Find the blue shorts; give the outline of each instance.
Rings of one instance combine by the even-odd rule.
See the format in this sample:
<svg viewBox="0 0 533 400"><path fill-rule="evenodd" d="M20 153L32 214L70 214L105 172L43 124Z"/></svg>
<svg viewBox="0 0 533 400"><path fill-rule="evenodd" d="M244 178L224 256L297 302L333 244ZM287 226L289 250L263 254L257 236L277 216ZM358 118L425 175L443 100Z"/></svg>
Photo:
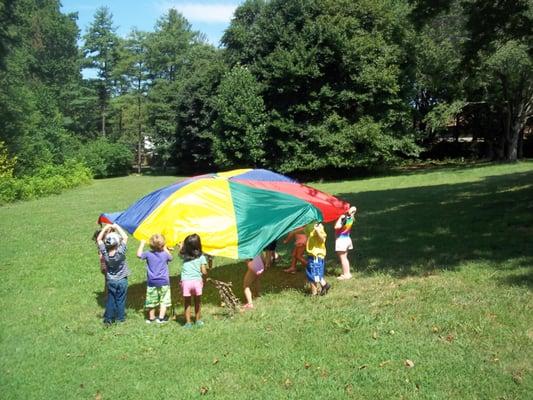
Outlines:
<svg viewBox="0 0 533 400"><path fill-rule="evenodd" d="M324 278L325 268L325 259L318 257L308 256L308 263L306 269L306 275L309 282L318 282Z"/></svg>

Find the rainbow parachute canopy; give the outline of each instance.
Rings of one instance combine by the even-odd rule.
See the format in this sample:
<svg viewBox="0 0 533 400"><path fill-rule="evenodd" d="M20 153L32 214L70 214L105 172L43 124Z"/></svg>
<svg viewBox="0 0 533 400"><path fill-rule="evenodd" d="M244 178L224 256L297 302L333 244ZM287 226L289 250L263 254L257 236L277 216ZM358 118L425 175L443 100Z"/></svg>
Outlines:
<svg viewBox="0 0 533 400"><path fill-rule="evenodd" d="M122 212L102 214L98 221L104 223L117 223L140 240L148 240L154 233L160 233L165 236L168 246L173 246L181 242L188 234L197 233L201 238L204 252L212 255L240 259L252 258L259 253L270 243L296 228L314 221L330 222L337 218L349 208L349 204L314 188L301 184L290 178L264 169L240 169L226 172L207 174L189 178L155 191L142 198Z"/></svg>

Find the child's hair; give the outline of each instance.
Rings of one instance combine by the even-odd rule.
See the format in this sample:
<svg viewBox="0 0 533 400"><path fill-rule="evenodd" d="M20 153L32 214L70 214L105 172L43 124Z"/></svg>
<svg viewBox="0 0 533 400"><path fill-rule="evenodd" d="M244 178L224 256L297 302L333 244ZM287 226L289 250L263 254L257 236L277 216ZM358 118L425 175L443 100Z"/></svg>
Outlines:
<svg viewBox="0 0 533 400"><path fill-rule="evenodd" d="M194 260L202 255L202 248L200 236L196 234L191 234L184 239L183 244L180 251L180 254L186 262L187 261Z"/></svg>
<svg viewBox="0 0 533 400"><path fill-rule="evenodd" d="M161 234L155 234L151 236L150 241L150 246L153 251L163 251L164 247L166 243L165 237Z"/></svg>

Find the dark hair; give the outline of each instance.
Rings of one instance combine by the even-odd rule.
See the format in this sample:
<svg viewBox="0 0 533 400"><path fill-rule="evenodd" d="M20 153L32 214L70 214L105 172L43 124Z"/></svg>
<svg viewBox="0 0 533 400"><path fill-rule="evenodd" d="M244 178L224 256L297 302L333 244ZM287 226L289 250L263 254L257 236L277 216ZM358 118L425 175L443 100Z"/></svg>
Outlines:
<svg viewBox="0 0 533 400"><path fill-rule="evenodd" d="M96 230L93 235L92 238L93 241L96 241L101 231L101 228L100 228Z"/></svg>
<svg viewBox="0 0 533 400"><path fill-rule="evenodd" d="M196 234L191 234L184 239L182 247L180 251L180 254L185 261L190 261L200 257L202 254L202 246L200 236Z"/></svg>

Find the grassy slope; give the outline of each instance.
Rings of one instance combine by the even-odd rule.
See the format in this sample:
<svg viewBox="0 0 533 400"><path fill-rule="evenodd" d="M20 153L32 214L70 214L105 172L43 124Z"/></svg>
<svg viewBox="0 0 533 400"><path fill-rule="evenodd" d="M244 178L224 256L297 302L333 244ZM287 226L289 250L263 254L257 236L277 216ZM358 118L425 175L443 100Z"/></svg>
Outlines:
<svg viewBox="0 0 533 400"><path fill-rule="evenodd" d="M313 299L302 294L303 274L286 276L278 266L263 277L263 293L254 311L228 319L218 304L218 296L209 285L204 298L205 328L185 332L178 323L150 327L143 322L144 265L133 257L137 242L132 239L128 257L134 273L130 280L127 323L105 330L101 325L103 280L98 271L96 252L90 238L98 212L120 210L145 193L176 180L171 177L133 177L103 180L61 195L0 208L0 267L2 279L0 286L0 389L3 399L102 398L194 398L203 396L221 398L438 398L527 398L533 391L532 265L533 261L533 162L510 165L496 165L417 172L388 177L314 185L353 202L360 210L355 230L357 278L347 282L335 282L329 296ZM239 296L244 264L217 265L211 276L236 283ZM330 250L329 272L338 272L338 264ZM173 278L173 295L181 313L176 282ZM407 358L415 363L413 369L403 366ZM170 269L174 276L180 267L174 262ZM287 249L283 247L285 265L288 261Z"/></svg>

